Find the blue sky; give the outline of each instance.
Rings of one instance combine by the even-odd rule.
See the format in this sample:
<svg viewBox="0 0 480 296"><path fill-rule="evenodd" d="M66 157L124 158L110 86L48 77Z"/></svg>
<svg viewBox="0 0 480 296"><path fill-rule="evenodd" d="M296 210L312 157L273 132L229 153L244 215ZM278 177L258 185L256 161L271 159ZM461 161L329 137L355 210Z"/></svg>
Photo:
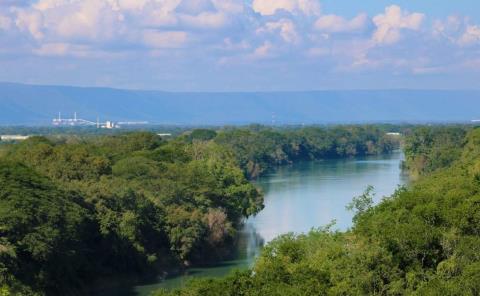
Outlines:
<svg viewBox="0 0 480 296"><path fill-rule="evenodd" d="M7 81L40 84L52 84L180 91L267 91L333 89L378 89L393 88L468 89L477 88L480 77L480 0L451 1L417 0L386 1L382 0L342 1L336 0L29 0L0 0L0 81Z"/></svg>

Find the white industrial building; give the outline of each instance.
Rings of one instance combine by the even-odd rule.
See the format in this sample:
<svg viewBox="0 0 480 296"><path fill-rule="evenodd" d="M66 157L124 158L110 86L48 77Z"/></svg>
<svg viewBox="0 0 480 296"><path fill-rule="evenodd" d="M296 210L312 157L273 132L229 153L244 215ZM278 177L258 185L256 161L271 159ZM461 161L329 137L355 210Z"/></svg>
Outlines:
<svg viewBox="0 0 480 296"><path fill-rule="evenodd" d="M15 135L0 135L0 140L3 141L20 141L28 139L31 136Z"/></svg>

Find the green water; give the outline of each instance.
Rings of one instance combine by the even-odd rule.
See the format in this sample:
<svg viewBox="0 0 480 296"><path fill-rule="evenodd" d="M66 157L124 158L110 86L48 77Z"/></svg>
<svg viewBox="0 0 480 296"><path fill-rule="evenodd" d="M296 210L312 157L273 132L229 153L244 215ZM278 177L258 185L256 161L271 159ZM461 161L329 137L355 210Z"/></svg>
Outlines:
<svg viewBox="0 0 480 296"><path fill-rule="evenodd" d="M170 289L182 286L185 282L194 277L218 277L223 276L234 269L245 269L252 265L262 246L280 234L291 232L307 232L313 227L325 225L335 220L337 229L344 230L351 226L352 213L346 211L345 206L351 201L352 197L360 195L369 184L375 188L377 202L384 196L391 195L400 184L405 184L407 180L400 170L400 164L403 157L402 153L398 151L390 155L352 159L306 162L280 168L255 182L265 192L265 208L260 214L245 221L245 225L240 234L236 260L222 262L218 266L207 268L191 268L185 274L165 279L159 278L147 283L131 287L127 294L124 288L121 294L126 295L147 295L160 288Z"/></svg>

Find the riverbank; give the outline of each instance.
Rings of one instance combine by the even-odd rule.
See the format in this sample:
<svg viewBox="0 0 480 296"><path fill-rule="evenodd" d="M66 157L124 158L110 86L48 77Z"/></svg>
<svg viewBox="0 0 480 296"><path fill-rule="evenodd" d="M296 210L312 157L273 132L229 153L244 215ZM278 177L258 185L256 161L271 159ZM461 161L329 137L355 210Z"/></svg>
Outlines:
<svg viewBox="0 0 480 296"><path fill-rule="evenodd" d="M5 210L0 216L8 226L2 233L5 237L0 243L8 250L1 254L8 257L0 263L6 279L1 282L12 293L60 295L78 294L94 281L126 274L145 274L152 270L168 270L166 259L174 261L181 267L218 260L223 257L220 253L233 241L241 225L237 222L258 213L264 206L262 194L245 178L268 172L269 167L315 159L341 159L390 151L392 147L380 128L373 126L358 126L283 128L253 126L246 128L227 128L216 131L208 130L194 130L167 141L153 133L139 132L101 136L32 137L20 143L9 145L0 160L1 202Z"/></svg>
<svg viewBox="0 0 480 296"><path fill-rule="evenodd" d="M338 228L343 230L351 226L352 213L348 212L345 207L353 197L361 194L367 185L373 185L377 191L376 201L393 193L399 184L405 184L407 180L399 168L404 156L400 150L391 154L376 156L318 161L301 162L280 167L258 179L254 184L264 191L265 208L255 217L247 219L241 232L237 250L238 256L232 260L225 261L214 267L201 268L191 268L185 273L180 276L171 276L164 279L159 278L148 283L141 283L129 288L131 292L121 296L145 296L158 289L170 289L182 287L190 280L196 278L222 278L235 269L245 270L252 266L255 260L259 255L263 246L278 235L293 231L298 233L307 232L312 228L327 224L336 219ZM104 295L115 295L115 292Z"/></svg>
<svg viewBox="0 0 480 296"><path fill-rule="evenodd" d="M400 189L377 204L370 188L351 202L351 208L354 212L353 226L347 231L336 231L332 226L316 228L305 234L285 234L270 242L264 249L252 268L243 272L239 272L217 279L192 281L187 286L172 293L159 291L155 295L169 296L274 295L479 295L480 259L479 255L480 237L480 181L480 129L473 129L467 133L458 146L461 152L443 162L431 157L448 154L453 148L448 142L426 142L423 133L413 133L407 136L416 138L411 141L423 143L421 149L412 150L410 157L427 157L427 167L437 166L435 170L427 173L409 186ZM431 129L432 134L439 131Z"/></svg>

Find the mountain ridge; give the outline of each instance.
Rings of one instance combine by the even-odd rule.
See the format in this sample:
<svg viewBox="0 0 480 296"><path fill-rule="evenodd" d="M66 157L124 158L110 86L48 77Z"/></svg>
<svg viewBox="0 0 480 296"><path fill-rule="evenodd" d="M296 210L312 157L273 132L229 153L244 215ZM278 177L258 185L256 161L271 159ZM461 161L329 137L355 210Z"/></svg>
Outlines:
<svg viewBox="0 0 480 296"><path fill-rule="evenodd" d="M59 111L66 116L75 112L86 119L100 118L106 120L120 121L131 120L145 120L155 124L201 124L206 125L229 124L270 123L274 120L278 124L300 124L387 122L466 122L480 116L480 90L383 89L371 90L320 90L298 91L246 92L175 92L151 90L131 90L101 87L88 87L22 84L6 82L0 82L0 125L48 125Z"/></svg>

